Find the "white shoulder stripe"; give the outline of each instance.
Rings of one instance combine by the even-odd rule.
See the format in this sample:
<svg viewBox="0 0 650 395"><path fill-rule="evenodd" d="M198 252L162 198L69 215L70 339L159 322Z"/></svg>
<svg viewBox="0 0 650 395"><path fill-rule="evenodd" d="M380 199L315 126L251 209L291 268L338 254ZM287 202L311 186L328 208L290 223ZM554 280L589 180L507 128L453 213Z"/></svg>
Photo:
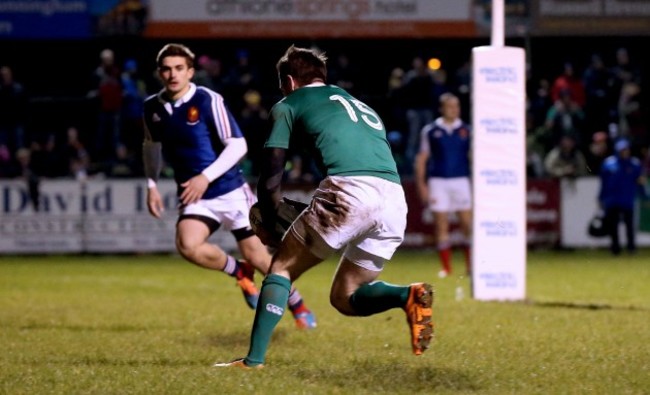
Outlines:
<svg viewBox="0 0 650 395"><path fill-rule="evenodd" d="M228 118L227 111L225 106L223 97L219 94L211 90L200 87L203 90L210 94L211 100L210 104L212 113L215 120L217 130L221 139L224 140L232 137L232 132L230 123Z"/></svg>

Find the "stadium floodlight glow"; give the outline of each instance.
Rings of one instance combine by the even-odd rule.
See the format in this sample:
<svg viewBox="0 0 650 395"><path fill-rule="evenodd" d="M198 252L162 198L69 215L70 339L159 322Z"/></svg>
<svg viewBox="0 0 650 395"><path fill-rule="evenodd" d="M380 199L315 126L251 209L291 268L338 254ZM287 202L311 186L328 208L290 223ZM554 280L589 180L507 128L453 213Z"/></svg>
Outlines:
<svg viewBox="0 0 650 395"><path fill-rule="evenodd" d="M433 57L435 58L430 58L427 63L428 68L431 70L438 70L442 67L442 63L440 59Z"/></svg>
<svg viewBox="0 0 650 395"><path fill-rule="evenodd" d="M473 47L472 54L472 162L473 216L471 289L473 298L480 300L521 300L526 298L526 259L527 247L526 230L525 113L525 51L521 48L504 46L504 0L492 0L492 29L491 46Z"/></svg>

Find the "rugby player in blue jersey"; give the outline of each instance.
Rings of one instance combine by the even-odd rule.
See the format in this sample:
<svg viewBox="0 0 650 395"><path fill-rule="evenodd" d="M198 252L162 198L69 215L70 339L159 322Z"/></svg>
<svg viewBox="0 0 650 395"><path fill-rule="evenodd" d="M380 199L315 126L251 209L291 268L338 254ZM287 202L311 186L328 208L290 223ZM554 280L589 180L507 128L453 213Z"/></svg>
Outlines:
<svg viewBox="0 0 650 395"><path fill-rule="evenodd" d="M442 267L438 277L444 278L452 273L451 256L451 247L449 213L456 213L464 239L461 244L465 257L466 273L470 273L470 239L472 216L472 199L470 185L470 126L463 121L460 116L461 111L459 98L451 93L443 93L439 99L441 116L423 128L421 134L420 148L414 163L415 180L421 200L434 214L436 246Z"/></svg>
<svg viewBox="0 0 650 395"><path fill-rule="evenodd" d="M259 293L253 279L255 269L265 274L269 269L271 258L269 251L251 229L249 218L250 207L255 203L256 198L243 176L239 163L247 152L247 145L242 133L220 94L191 82L194 75L194 54L184 45L172 43L164 46L157 55L158 74L164 86L160 92L147 98L144 104L145 133L143 147L143 160L148 184L147 203L150 214L160 219L163 209L163 203L156 185L163 159L172 167L179 197L179 213L176 229L176 247L181 256L190 262L204 268L222 271L235 278L251 308L256 308ZM293 287L288 303L299 328L309 329L316 326L314 315L305 305L299 292ZM222 226L235 236L243 260L237 260L218 246L207 241L210 235Z"/></svg>

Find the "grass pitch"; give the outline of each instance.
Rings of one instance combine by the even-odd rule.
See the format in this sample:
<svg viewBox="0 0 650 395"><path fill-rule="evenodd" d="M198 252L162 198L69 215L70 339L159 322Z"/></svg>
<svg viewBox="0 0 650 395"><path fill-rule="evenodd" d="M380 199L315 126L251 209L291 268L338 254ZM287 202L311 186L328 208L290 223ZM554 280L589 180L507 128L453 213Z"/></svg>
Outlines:
<svg viewBox="0 0 650 395"><path fill-rule="evenodd" d="M328 303L328 291L336 261L327 261L300 278L297 285L318 319L318 329L307 332L297 330L287 313L274 334L264 370L250 371L211 368L211 364L245 356L254 312L247 307L232 278L192 266L176 256L90 256L0 257L0 394L10 394L488 394L650 394L650 250L614 258L605 250L565 252L531 251L528 257L526 303L477 302L469 298L469 280L461 275L460 256L455 256L457 274L441 281L436 276L439 266L432 252L400 251L379 278L392 283L433 282L437 293L433 311L437 334L429 351L418 357L411 355L408 330L403 312L396 309L369 318L342 317ZM454 297L459 286L466 296L460 301Z"/></svg>

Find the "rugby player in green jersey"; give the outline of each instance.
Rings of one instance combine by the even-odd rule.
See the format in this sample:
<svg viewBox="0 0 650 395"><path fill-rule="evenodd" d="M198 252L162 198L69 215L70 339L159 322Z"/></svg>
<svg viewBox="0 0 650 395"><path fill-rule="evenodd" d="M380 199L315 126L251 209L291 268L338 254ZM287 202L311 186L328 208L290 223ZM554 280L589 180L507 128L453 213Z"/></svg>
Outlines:
<svg viewBox="0 0 650 395"><path fill-rule="evenodd" d="M431 284L394 285L375 280L403 240L406 225L407 207L404 193L382 121L375 111L342 89L325 83L327 74L325 55L313 50L291 46L277 63L280 88L285 97L271 109L272 130L265 143L262 169L257 187L262 226L258 234L266 244L277 246L269 272L263 283L253 325L247 357L214 365L220 367L258 368L263 366L273 330L282 318L291 286L304 272L336 253L342 254L331 287L330 302L340 313L350 316L369 316L394 308L404 309L409 327L413 353L418 356L427 349L433 335L432 309L433 293ZM308 153L316 160L324 177L315 192L309 205L294 221L284 235L277 231L278 210L283 203L281 185L290 140L295 135Z"/></svg>

